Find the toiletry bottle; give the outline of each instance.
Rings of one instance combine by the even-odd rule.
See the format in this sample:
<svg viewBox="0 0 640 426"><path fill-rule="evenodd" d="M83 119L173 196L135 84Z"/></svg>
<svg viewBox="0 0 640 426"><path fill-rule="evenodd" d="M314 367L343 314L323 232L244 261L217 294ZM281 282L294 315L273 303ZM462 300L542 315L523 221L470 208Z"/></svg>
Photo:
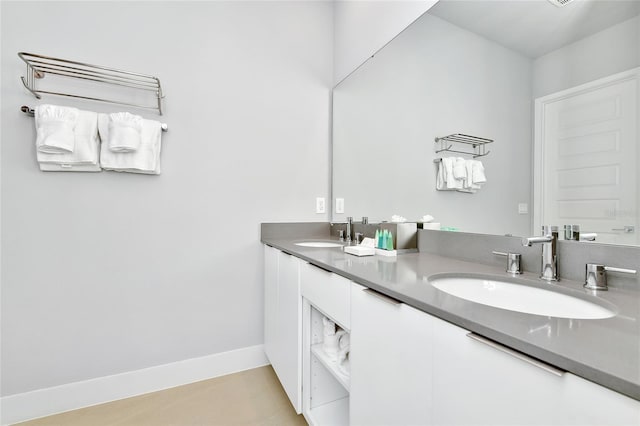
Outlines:
<svg viewBox="0 0 640 426"><path fill-rule="evenodd" d="M393 242L393 236L391 231L389 231L386 243L386 247L385 248L390 251L394 249Z"/></svg>
<svg viewBox="0 0 640 426"><path fill-rule="evenodd" d="M374 239L375 247L379 249L380 237L379 233L380 234L378 229L377 228L375 234Z"/></svg>

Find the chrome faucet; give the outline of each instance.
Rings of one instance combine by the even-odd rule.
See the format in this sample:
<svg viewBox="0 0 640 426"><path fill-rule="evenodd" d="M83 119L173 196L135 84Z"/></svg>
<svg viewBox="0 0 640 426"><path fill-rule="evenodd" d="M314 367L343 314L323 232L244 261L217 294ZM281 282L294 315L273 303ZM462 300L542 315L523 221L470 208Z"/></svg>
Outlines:
<svg viewBox="0 0 640 426"><path fill-rule="evenodd" d="M353 221L353 217L349 216L348 218L347 216L346 231L346 238L345 240L348 246L349 244L350 246L352 238L351 237Z"/></svg>
<svg viewBox="0 0 640 426"><path fill-rule="evenodd" d="M546 281L558 281L558 264L556 243L558 239L558 226L543 226L542 229L543 236L531 237L522 239L523 246L530 246L533 244L542 244L542 261L540 278Z"/></svg>

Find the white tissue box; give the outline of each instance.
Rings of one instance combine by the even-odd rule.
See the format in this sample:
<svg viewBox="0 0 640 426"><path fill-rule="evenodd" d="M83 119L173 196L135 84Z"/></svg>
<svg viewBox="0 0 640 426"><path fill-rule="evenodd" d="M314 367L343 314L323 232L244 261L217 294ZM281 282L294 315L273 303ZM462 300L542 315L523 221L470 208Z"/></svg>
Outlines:
<svg viewBox="0 0 640 426"><path fill-rule="evenodd" d="M439 230L441 229L441 225L440 223L436 223L433 222L429 223L424 223L423 225L423 229L432 230Z"/></svg>
<svg viewBox="0 0 640 426"><path fill-rule="evenodd" d="M345 246L344 248L344 252L350 254L357 256L371 256L375 254L375 248L358 245L359 246Z"/></svg>

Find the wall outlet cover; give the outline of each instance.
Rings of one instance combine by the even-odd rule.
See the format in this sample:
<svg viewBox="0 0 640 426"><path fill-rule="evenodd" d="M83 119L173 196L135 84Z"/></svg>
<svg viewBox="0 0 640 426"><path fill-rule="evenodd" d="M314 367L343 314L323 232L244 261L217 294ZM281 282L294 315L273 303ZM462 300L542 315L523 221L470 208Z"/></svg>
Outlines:
<svg viewBox="0 0 640 426"><path fill-rule="evenodd" d="M526 203L519 203L518 206L518 214L528 214L528 204Z"/></svg>

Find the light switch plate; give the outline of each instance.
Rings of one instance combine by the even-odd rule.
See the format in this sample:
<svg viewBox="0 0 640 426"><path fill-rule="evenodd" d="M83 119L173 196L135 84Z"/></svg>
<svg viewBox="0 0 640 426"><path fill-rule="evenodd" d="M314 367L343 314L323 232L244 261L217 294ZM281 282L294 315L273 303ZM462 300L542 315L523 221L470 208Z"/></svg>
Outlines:
<svg viewBox="0 0 640 426"><path fill-rule="evenodd" d="M336 198L335 209L335 213L344 213L344 198Z"/></svg>
<svg viewBox="0 0 640 426"><path fill-rule="evenodd" d="M317 197L316 200L316 213L318 214L325 213L326 209L325 204L325 198L323 197Z"/></svg>
<svg viewBox="0 0 640 426"><path fill-rule="evenodd" d="M518 206L518 214L525 215L523 214L528 214L528 204L526 203L519 203Z"/></svg>

